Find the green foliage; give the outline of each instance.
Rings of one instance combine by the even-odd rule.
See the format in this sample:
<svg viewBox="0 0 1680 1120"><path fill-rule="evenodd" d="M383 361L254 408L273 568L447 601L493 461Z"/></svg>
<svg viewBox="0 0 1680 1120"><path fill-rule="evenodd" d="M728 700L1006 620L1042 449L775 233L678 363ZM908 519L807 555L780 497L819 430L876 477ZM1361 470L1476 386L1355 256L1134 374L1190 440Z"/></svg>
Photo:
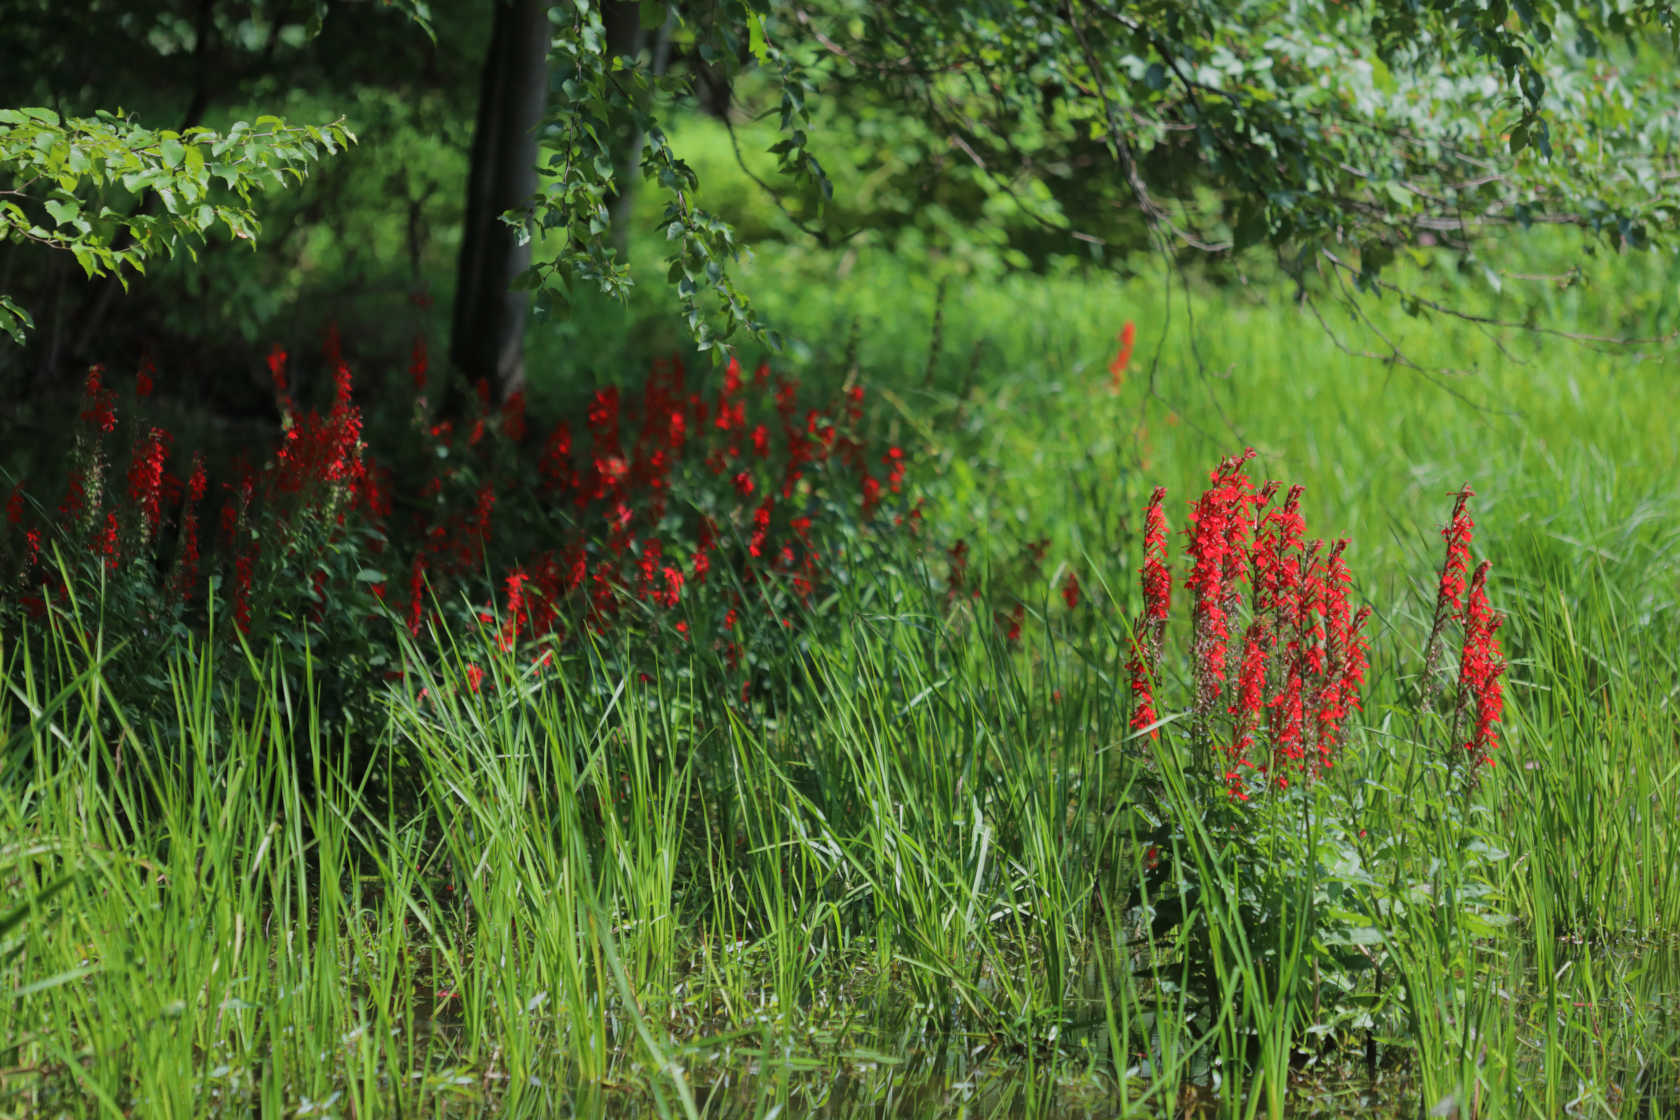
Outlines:
<svg viewBox="0 0 1680 1120"><path fill-rule="evenodd" d="M1567 223L1615 247L1649 248L1680 220L1665 183L1677 138L1669 56L1651 32L1677 33L1672 5L1652 2L1618 13L1587 4L1286 4L1265 0L1228 5L1003 2L891 5L831 0L791 12L752 2L720 5L681 24L695 55L749 92L743 107L775 119L774 135L756 134L777 164L765 185L796 228L826 240L887 224L942 246L971 244L980 225L984 258L1016 268L1060 254L1120 258L1144 246L1219 258L1257 248L1276 258L1304 290L1309 283L1348 295L1394 287L1382 278L1401 252L1444 243L1466 251L1492 231ZM595 5L582 2L556 26L567 100L553 121L566 146L550 167L542 221L567 235L540 275L589 281L622 298L630 276L606 247L605 198L612 192L609 121L629 113L646 129L641 170L669 199L659 224L676 244L667 274L695 337L712 339L697 293L714 296L726 339L739 327L759 336L766 330L732 277L740 237L694 199L701 178L670 148L657 116L693 88L693 75L651 77L636 59L607 59ZM826 148L858 163L833 181L815 154Z"/></svg>
<svg viewBox="0 0 1680 1120"><path fill-rule="evenodd" d="M607 200L616 192L613 142L627 123L641 140L636 162L643 179L657 187L666 203L658 224L670 243L666 280L676 294L682 315L698 347L707 351L744 328L755 337L776 342L731 277L730 267L739 254L733 229L697 204L698 179L692 168L669 147L661 114L693 89L693 74L657 73L643 61L610 55L599 4L583 0L559 10L551 56L552 84L560 96L544 139L555 151L545 159L544 180L530 218L558 243L550 258L539 262L530 277L533 286L550 280L562 288L581 281L619 299L628 292L632 276L613 248ZM773 149L783 170L797 181L828 187L820 165L809 152L805 100L808 90L802 69L765 40L762 8L742 0L727 0L702 20L682 23L678 38L703 63L716 65L731 77L746 57L775 68L781 83L780 126L783 137ZM655 25L679 17L677 5L644 4L643 19ZM512 213L506 219L524 230L527 216Z"/></svg>
<svg viewBox="0 0 1680 1120"><path fill-rule="evenodd" d="M235 239L252 240L258 232L253 195L301 179L321 156L335 153L356 139L341 121L321 126L293 125L270 115L235 124L222 133L198 127L181 131L148 129L119 113L101 112L92 117L66 119L50 109L0 109L0 163L13 183L0 197L0 239L31 242L71 253L89 278L111 274L127 285L126 269L144 273L148 259L183 249L196 257L195 243L220 227ZM30 321L13 301L0 299L0 327L19 342ZM154 198L161 211L141 201Z"/></svg>
<svg viewBox="0 0 1680 1120"><path fill-rule="evenodd" d="M1368 376L1276 296L1178 289L1061 272L947 293L936 361L926 354L937 281L866 252L837 296L833 258L765 252L742 278L776 292L815 369L850 369L849 322L862 317L854 354L889 407L870 415L930 468L927 533L975 536L975 555L1006 555L1023 537L1052 536L1043 581L994 565L975 607L951 602L940 553L888 534L843 536L850 560L799 637L765 618L741 638L767 704L738 705L724 651L653 620L555 646L502 648L497 601L467 572L432 630L370 621L372 574L397 574L391 556L336 543L325 609L389 648L410 677L388 682L312 622L311 556L278 557L260 644L165 639L136 676L130 654L156 620L114 586L0 648L0 726L7 730L0 859L0 975L17 996L0 1014L10 1065L0 1111L76 1114L96 1100L234 1115L351 1101L360 1115L618 1110L706 1095L709 1109L878 1112L879 1094L923 1081L940 1100L961 1084L1099 1115L1157 1116L1198 1097L1231 1117L1337 1110L1351 1090L1405 1115L1475 1098L1486 1111L1564 1115L1576 1099L1627 1116L1674 1076L1670 940L1680 899L1680 786L1670 762L1676 523L1662 369L1624 357L1499 346L1467 325L1422 324L1389 305L1378 323L1430 362L1482 365L1481 400L1434 391L1410 375ZM1134 511L1151 483L1169 485L1174 531L1211 455L1240 436L1263 447L1270 473L1307 482L1315 521L1354 532L1361 596L1385 607L1362 728L1322 782L1244 807L1209 787L1172 721L1156 747L1129 735L1124 665L1136 584ZM1512 734L1473 795L1444 762L1440 727L1409 714L1446 493L1470 476L1485 499L1479 519L1511 617ZM394 405L387 430L370 417L370 449L402 441L401 473L422 487L436 470L451 510L519 462L504 430L443 442ZM414 797L384 805L346 758L360 751L415 776ZM509 502L507 524L523 538L552 540L572 503ZM1112 323L1139 324L1134 364L1112 392ZM366 720L348 731L332 689L348 668ZM1630 285L1658 275L1653 257L1595 263ZM1554 291L1560 312L1597 316L1591 287ZM1012 597L1025 609L1018 643L988 616ZM1072 609L1051 589L1076 569L1088 596ZM578 361L606 364L606 340L586 334ZM273 1040L312 1035L341 1045L288 1047ZM861 1086L837 1104L837 1071Z"/></svg>

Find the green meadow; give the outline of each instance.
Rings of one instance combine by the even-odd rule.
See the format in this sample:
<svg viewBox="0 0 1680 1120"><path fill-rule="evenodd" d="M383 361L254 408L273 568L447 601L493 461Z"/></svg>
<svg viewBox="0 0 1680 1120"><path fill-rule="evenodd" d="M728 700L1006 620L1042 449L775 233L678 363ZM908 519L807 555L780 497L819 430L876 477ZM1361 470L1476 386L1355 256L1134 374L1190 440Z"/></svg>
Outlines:
<svg viewBox="0 0 1680 1120"><path fill-rule="evenodd" d="M789 344L770 364L811 384L864 387L868 426L908 462L899 516L919 501L919 529L836 518L819 529L837 562L794 617L741 620L754 698L742 700L727 653L654 619L512 646L468 612L369 621L407 678L358 680L359 719L324 706L346 669L310 645L185 634L152 646L85 580L45 617L4 632L0 822L0 1112L9 1115L1311 1116L1648 1117L1680 1112L1680 674L1680 529L1673 345L1614 345L1407 311L1392 293L1345 311L1328 276L1309 310L1271 277L1246 283L1164 268L1003 276L867 247L821 252L762 246L740 273ZM1326 767L1281 790L1263 774L1234 799L1220 775L1229 719L1196 717L1185 517L1221 457L1253 447L1252 478L1299 485L1308 538L1346 538L1352 601L1372 607L1364 694ZM1465 484L1506 662L1494 764L1466 765L1462 710L1424 706L1424 656L1454 493ZM1672 256L1584 259L1581 282L1452 280L1467 310L1519 320L1537 292L1544 326L1581 334L1662 337L1677 326ZM627 384L682 336L635 301L532 326L532 409L577 375ZM1157 722L1139 730L1128 669L1139 620L1144 507L1163 485L1175 599L1154 681ZM1560 273L1572 256L1530 247L1511 272ZM1118 378L1109 368L1128 320L1136 349ZM1452 698L1460 649L1450 639L1439 686Z"/></svg>

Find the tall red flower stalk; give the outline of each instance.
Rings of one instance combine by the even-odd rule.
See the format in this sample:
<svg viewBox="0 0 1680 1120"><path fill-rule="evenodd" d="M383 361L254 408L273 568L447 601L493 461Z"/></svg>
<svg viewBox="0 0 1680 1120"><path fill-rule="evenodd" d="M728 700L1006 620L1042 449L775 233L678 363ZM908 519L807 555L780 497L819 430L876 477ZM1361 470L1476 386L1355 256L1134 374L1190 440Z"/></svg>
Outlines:
<svg viewBox="0 0 1680 1120"><path fill-rule="evenodd" d="M1169 615L1172 583L1167 554L1167 526L1163 505L1166 492L1165 487L1156 487L1145 513L1144 556L1140 577L1143 605L1134 632L1131 657L1128 665L1134 708L1130 726L1135 730L1149 728L1158 718L1154 707L1153 681L1159 661L1166 622ZM1150 730L1151 737L1158 737L1157 731Z"/></svg>
<svg viewBox="0 0 1680 1120"><path fill-rule="evenodd" d="M1282 506L1267 513L1261 518L1253 540L1251 567L1254 584L1254 611L1258 616L1271 612L1274 630L1281 629L1294 615L1299 576L1298 559L1305 531L1299 503L1305 487L1296 485L1290 487ZM1269 497L1276 489L1276 483L1269 483L1263 494Z"/></svg>
<svg viewBox="0 0 1680 1120"><path fill-rule="evenodd" d="M1242 469L1255 455L1254 449L1250 448L1241 456L1225 460L1221 465L1220 484L1224 487L1227 512L1221 578L1222 593L1221 608L1227 620L1233 619L1243 603L1243 585L1252 579L1251 541L1258 525L1252 513L1265 505L1276 488L1276 483L1270 483L1266 489L1256 492L1252 481Z"/></svg>
<svg viewBox="0 0 1680 1120"><path fill-rule="evenodd" d="M286 423L290 424L295 416L297 409L290 395L286 370L288 355L286 349L275 343L267 359L267 364L274 389L276 402Z"/></svg>
<svg viewBox="0 0 1680 1120"><path fill-rule="evenodd" d="M115 571L120 559L120 552L118 540L119 528L116 512L108 512L103 526L95 536L92 546L94 555L102 559L108 571Z"/></svg>
<svg viewBox="0 0 1680 1120"><path fill-rule="evenodd" d="M1246 560L1231 557L1233 546L1246 546L1248 505L1252 498L1252 484L1241 469L1256 454L1251 447L1241 456L1226 458L1211 475L1211 486L1196 503L1190 515L1188 558L1192 567L1184 586L1193 593L1194 678L1196 683L1196 710L1203 719L1214 709L1226 680L1229 612L1240 602L1240 580L1247 576Z"/></svg>
<svg viewBox="0 0 1680 1120"><path fill-rule="evenodd" d="M1452 515L1441 533L1446 543L1445 556L1439 577L1436 601L1429 636L1426 643L1423 672L1422 709L1426 713L1432 710L1434 699L1439 690L1436 672L1444 649L1445 631L1448 624L1463 617L1463 610L1460 600L1465 588L1474 522L1467 509L1467 502L1475 493L1467 483L1456 493Z"/></svg>
<svg viewBox="0 0 1680 1120"><path fill-rule="evenodd" d="M1352 626L1353 613L1348 601L1352 578L1342 554L1350 542L1346 538L1335 541L1331 548L1318 589L1322 608L1323 659L1313 701L1315 732L1318 755L1315 764L1320 771L1330 768L1348 709L1346 666L1353 637Z"/></svg>
<svg viewBox="0 0 1680 1120"><path fill-rule="evenodd" d="M1472 773L1481 766L1494 766L1492 751L1498 747L1498 726L1503 712L1503 691L1501 678L1506 666L1497 632L1504 619L1492 611L1487 599L1486 581L1492 563L1484 560L1475 570L1465 608L1465 636L1460 665L1458 707L1454 722L1455 737L1469 709L1474 708L1474 724L1462 745Z"/></svg>
<svg viewBox="0 0 1680 1120"><path fill-rule="evenodd" d="M506 580L505 620L498 636L498 646L504 651L512 649L528 620L528 609L526 585L531 578L521 569L516 569Z"/></svg>
<svg viewBox="0 0 1680 1120"><path fill-rule="evenodd" d="M164 429L154 427L134 447L127 478L129 498L141 515L138 531L141 549L154 537L161 523L166 460L169 452L170 436Z"/></svg>

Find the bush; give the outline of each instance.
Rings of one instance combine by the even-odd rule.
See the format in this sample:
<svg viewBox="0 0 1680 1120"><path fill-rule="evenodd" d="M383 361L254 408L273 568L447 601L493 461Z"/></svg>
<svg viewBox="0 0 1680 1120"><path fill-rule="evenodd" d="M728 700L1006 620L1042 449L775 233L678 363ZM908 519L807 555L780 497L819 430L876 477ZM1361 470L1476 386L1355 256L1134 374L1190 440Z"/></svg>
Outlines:
<svg viewBox="0 0 1680 1120"><path fill-rule="evenodd" d="M381 687L408 674L397 631L465 633L486 626L500 647L540 661L554 645L627 634L625 673L649 673L672 648L706 651L729 677L729 693L746 700L763 657L745 635L802 630L820 613L853 548L870 535L916 529L921 513L907 504L904 452L871 436L861 384L822 404L809 401L798 383L761 365L749 376L731 359L717 386L693 385L681 359L658 361L638 388L607 387L593 393L576 428L565 419L539 432L520 396L493 410L482 385L474 408L457 422L428 416L426 347L418 343L409 363L410 394L387 385L372 398L388 404L366 419L335 332L323 354L332 396L315 409L300 405L295 362L279 347L268 358L282 430L260 466L240 454L229 478L212 483L202 451L184 457L168 431L142 420L153 374L144 370L120 400L103 369L90 370L57 505L12 487L0 563L7 580L5 628L52 614L113 655L110 678L135 716L170 723L160 672L171 643L191 634L211 639L239 668L241 645L278 648L291 689L314 688L327 735L348 735L367 759L381 716ZM111 447L128 445L123 468Z"/></svg>

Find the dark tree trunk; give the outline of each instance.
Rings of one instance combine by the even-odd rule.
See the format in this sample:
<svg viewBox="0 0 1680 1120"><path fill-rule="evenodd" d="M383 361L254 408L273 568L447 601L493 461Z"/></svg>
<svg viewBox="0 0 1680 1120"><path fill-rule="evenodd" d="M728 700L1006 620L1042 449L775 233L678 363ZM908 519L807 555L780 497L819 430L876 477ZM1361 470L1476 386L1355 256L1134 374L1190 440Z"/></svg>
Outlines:
<svg viewBox="0 0 1680 1120"><path fill-rule="evenodd" d="M528 307L528 295L512 289L513 280L531 265L530 244L519 245L516 231L499 220L502 212L523 209L537 188L537 130L544 116L548 83L547 61L551 37L546 0L506 0L496 4L491 39L484 67L474 135L452 328L451 360L468 385L485 378L501 401L523 386L523 333Z"/></svg>

